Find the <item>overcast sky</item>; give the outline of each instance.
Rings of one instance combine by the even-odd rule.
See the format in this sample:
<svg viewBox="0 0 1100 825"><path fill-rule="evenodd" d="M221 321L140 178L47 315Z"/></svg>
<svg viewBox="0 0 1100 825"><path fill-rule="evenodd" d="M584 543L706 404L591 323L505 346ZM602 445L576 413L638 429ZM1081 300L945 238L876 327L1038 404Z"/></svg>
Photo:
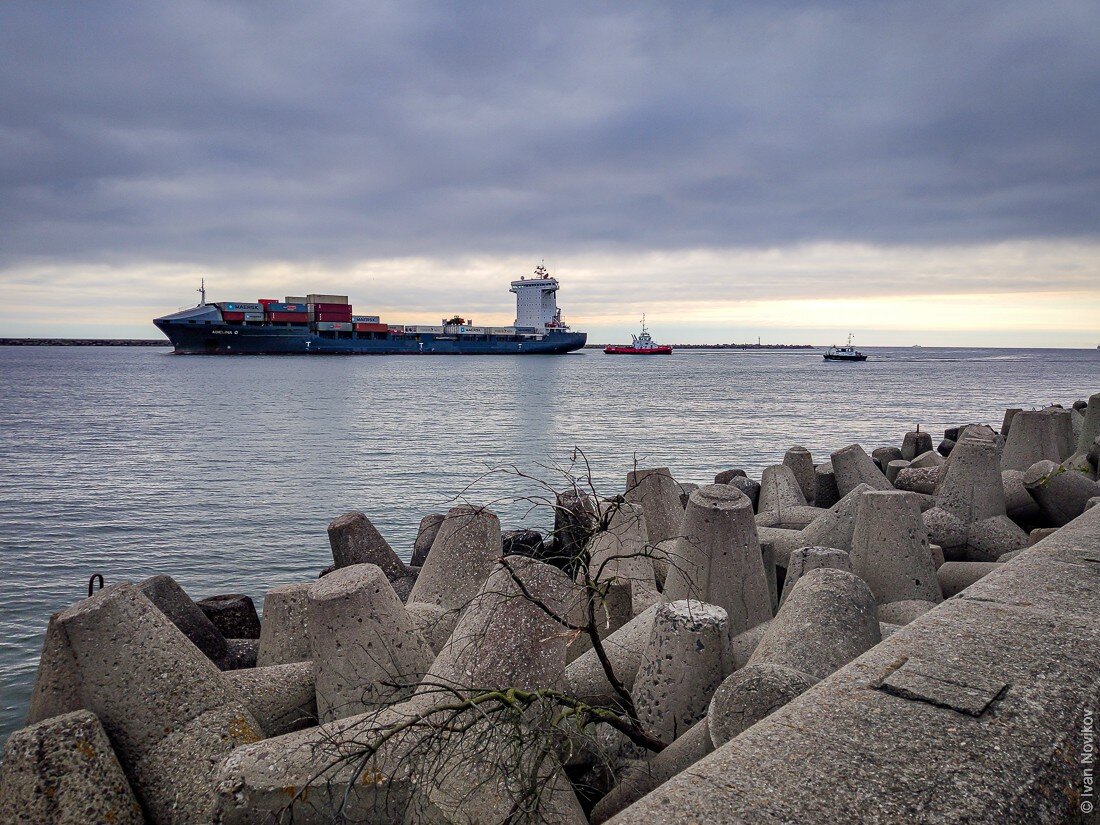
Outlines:
<svg viewBox="0 0 1100 825"><path fill-rule="evenodd" d="M784 340L825 344L852 329L861 343L1097 346L1100 338L1100 3L1089 2L978 2L540 3L175 3L3 3L0 17L0 335L156 336L150 317L193 302L200 275L216 301L312 292L348 292L361 312L379 311L390 321L429 322L457 310L485 322L510 323L515 312L507 282L545 260L561 281L565 318L600 341L624 339L644 310L657 339L668 341Z"/></svg>

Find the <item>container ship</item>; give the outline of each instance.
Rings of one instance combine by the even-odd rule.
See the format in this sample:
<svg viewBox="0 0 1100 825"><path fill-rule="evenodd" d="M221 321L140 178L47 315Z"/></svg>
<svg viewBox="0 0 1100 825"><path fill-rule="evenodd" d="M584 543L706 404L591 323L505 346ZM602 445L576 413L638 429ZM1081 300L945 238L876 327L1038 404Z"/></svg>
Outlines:
<svg viewBox="0 0 1100 825"><path fill-rule="evenodd" d="M154 319L154 323L173 344L175 353L220 355L261 354L563 354L583 348L588 334L572 331L563 321L555 298L560 284L540 264L533 276L510 282L517 306L515 325L508 327L475 326L473 322L457 315L442 320L439 326L389 324L377 316L355 314L347 296L317 294L244 302L231 301L207 303L204 283L200 290L200 303L194 307Z"/></svg>

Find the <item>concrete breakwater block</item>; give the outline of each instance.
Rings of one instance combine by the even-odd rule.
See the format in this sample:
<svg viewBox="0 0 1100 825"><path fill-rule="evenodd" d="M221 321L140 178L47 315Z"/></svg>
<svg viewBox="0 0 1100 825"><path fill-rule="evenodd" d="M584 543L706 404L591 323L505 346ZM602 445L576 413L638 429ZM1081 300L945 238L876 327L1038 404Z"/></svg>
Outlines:
<svg viewBox="0 0 1100 825"><path fill-rule="evenodd" d="M245 594L219 594L199 600L196 604L225 639L260 639L261 626L257 610L251 597Z"/></svg>
<svg viewBox="0 0 1100 825"><path fill-rule="evenodd" d="M650 637L658 605L653 605L604 639L602 643L615 676L628 690L632 690L642 659L642 652ZM600 706L614 706L620 703L620 698L614 691L595 650L589 649L568 664L565 670L563 690L587 703Z"/></svg>
<svg viewBox="0 0 1100 825"><path fill-rule="evenodd" d="M26 723L30 725L51 717L69 713L83 708L79 687L79 678L70 644L59 623L60 612L51 615L44 638L43 646L30 699Z"/></svg>
<svg viewBox="0 0 1100 825"><path fill-rule="evenodd" d="M936 608L936 603L924 600L915 599L911 600L896 601L879 605L877 609L877 614L881 628L882 623L904 626L930 610Z"/></svg>
<svg viewBox="0 0 1100 825"><path fill-rule="evenodd" d="M276 737L294 731L318 725L313 662L306 661L280 665L231 671L224 675L251 714L269 737Z"/></svg>
<svg viewBox="0 0 1100 825"><path fill-rule="evenodd" d="M831 508L841 497L831 461L815 466L814 489L814 505L820 508Z"/></svg>
<svg viewBox="0 0 1100 825"><path fill-rule="evenodd" d="M898 460L904 460L901 449L892 446L874 448L871 453L872 459L880 469L884 472L891 461Z"/></svg>
<svg viewBox="0 0 1100 825"><path fill-rule="evenodd" d="M256 665L260 667L308 660L311 656L308 628L308 593L311 583L305 582L285 585L273 588L266 593L264 601L264 611Z"/></svg>
<svg viewBox="0 0 1100 825"><path fill-rule="evenodd" d="M933 495L944 474L943 468L938 466L930 467L916 468L910 465L897 473L893 483L894 488L903 491Z"/></svg>
<svg viewBox="0 0 1100 825"><path fill-rule="evenodd" d="M783 464L791 469L797 481L799 487L806 502L813 502L815 490L815 467L813 463L812 454L803 446L797 445L787 450L784 456Z"/></svg>
<svg viewBox="0 0 1100 825"><path fill-rule="evenodd" d="M259 639L226 639L229 656L229 665L226 672L242 669L255 668L258 656L259 644Z"/></svg>
<svg viewBox="0 0 1100 825"><path fill-rule="evenodd" d="M866 484L877 490L894 489L883 473L859 444L854 444L832 453L830 462L833 468L840 496L846 495L861 484Z"/></svg>
<svg viewBox="0 0 1100 825"><path fill-rule="evenodd" d="M446 639L457 621L459 614L476 595L494 569L502 553L501 527L498 517L487 508L468 505L460 505L449 510L439 529L431 550L409 595L408 602L410 615L418 602L432 606L418 612L432 619L431 628L418 619L418 626L434 639Z"/></svg>
<svg viewBox="0 0 1100 825"><path fill-rule="evenodd" d="M316 699L319 718L323 722L358 714L385 704L393 704L409 698L432 662L433 653L396 596L384 571L375 564L356 564L341 568L311 585L308 591L308 629L311 657L315 667Z"/></svg>
<svg viewBox="0 0 1100 825"><path fill-rule="evenodd" d="M1084 512L1085 506L1089 499L1100 494L1100 485L1084 473L1056 465L1053 461L1044 460L1036 463L1027 470L1022 479L1024 486L1035 500L1050 523L1056 526L1064 526Z"/></svg>
<svg viewBox="0 0 1100 825"><path fill-rule="evenodd" d="M656 544L679 535L680 527L684 517L684 509L680 502L680 486L675 480L667 467L633 470L627 475L625 497L628 502L641 505L644 513L650 541Z"/></svg>
<svg viewBox="0 0 1100 825"><path fill-rule="evenodd" d="M751 505L746 496L728 485L709 485L693 493L684 516L682 532L669 555L669 570L664 593L667 600L692 599L721 607L727 613L729 633L732 637L771 618L771 598Z"/></svg>
<svg viewBox="0 0 1100 825"><path fill-rule="evenodd" d="M1089 397L1085 407L1076 446L1075 452L1088 453L1092 450L1093 446L1100 437L1100 393L1095 393Z"/></svg>
<svg viewBox="0 0 1100 825"><path fill-rule="evenodd" d="M1026 533L1008 518L1004 484L1000 464L1000 448L994 438L963 434L951 456L937 492L935 506L924 513L923 518L932 541L943 548L948 557L991 561L1006 553L1026 545Z"/></svg>
<svg viewBox="0 0 1100 825"><path fill-rule="evenodd" d="M0 825L85 825L89 823L111 823L140 825L145 819L102 726L94 714L81 710L51 718L15 732L7 739L0 768Z"/></svg>
<svg viewBox="0 0 1100 825"><path fill-rule="evenodd" d="M826 677L881 641L874 597L867 584L860 577L842 570L819 567L801 576L758 644L747 665L776 664L799 671L820 679Z"/></svg>
<svg viewBox="0 0 1100 825"><path fill-rule="evenodd" d="M889 482L896 486L896 480L901 471L910 466L910 462L900 459L889 461L884 470L885 474Z"/></svg>
<svg viewBox="0 0 1100 825"><path fill-rule="evenodd" d="M932 439L930 433L918 431L909 431L904 435L902 446L900 451L902 459L911 461L922 454L932 451L933 447Z"/></svg>
<svg viewBox="0 0 1100 825"><path fill-rule="evenodd" d="M173 578L167 575L156 575L145 580L138 585L142 593L176 625L187 638L222 670L228 670L232 663L226 640L206 615Z"/></svg>
<svg viewBox="0 0 1100 825"><path fill-rule="evenodd" d="M640 724L651 734L670 743L705 716L710 697L732 667L728 653L729 630L725 611L720 607L689 599L658 605L649 639L642 651L641 664L631 692ZM643 757L647 752L629 742L624 749L625 755Z"/></svg>
<svg viewBox="0 0 1100 825"><path fill-rule="evenodd" d="M783 512L788 509L803 507L808 503L799 485L798 480L790 466L782 464L765 467L761 476L761 487L757 509L760 514L771 513L775 515L776 522L773 526L783 526ZM806 526L800 523L799 527Z"/></svg>
<svg viewBox="0 0 1100 825"><path fill-rule="evenodd" d="M745 477L738 476L731 479L727 484L737 489L748 497L755 512L758 507L759 497L761 488L759 482Z"/></svg>
<svg viewBox="0 0 1100 825"><path fill-rule="evenodd" d="M597 523L603 526L592 537L587 548L589 560L589 576L596 581L622 588L627 597L627 607L623 620L607 630L612 631L659 600L652 557L655 551L650 544L643 511L640 506L616 500L604 500L597 503ZM577 570L578 581L581 581L582 571Z"/></svg>
<svg viewBox="0 0 1100 825"><path fill-rule="evenodd" d="M775 663L757 663L740 669L726 678L714 693L708 708L708 731L714 747L721 746L817 684L819 679L809 674Z"/></svg>
<svg viewBox="0 0 1100 825"><path fill-rule="evenodd" d="M937 571L937 576L944 598L949 598L958 594L988 574L1000 568L1002 564L993 562L946 562Z"/></svg>
<svg viewBox="0 0 1100 825"><path fill-rule="evenodd" d="M155 822L209 822L213 793L212 780L220 763L235 747L262 739L263 732L217 667L194 646L181 631L133 585L122 583L107 587L58 615L58 623L71 645L83 705L99 718L140 802Z"/></svg>
<svg viewBox="0 0 1100 825"><path fill-rule="evenodd" d="M781 606L800 577L811 570L822 568L831 568L851 572L849 553L835 548L818 546L809 546L796 549L790 554L783 590L780 601Z"/></svg>
<svg viewBox="0 0 1100 825"><path fill-rule="evenodd" d="M558 617L567 616L574 593L572 583L566 574L558 568L524 556L509 556L497 562L496 568L464 611L448 641L433 662L418 691L419 696L437 694L444 686L449 697L452 690L490 689L507 688L535 689L559 686L566 664L567 629L535 602L540 603Z"/></svg>
<svg viewBox="0 0 1100 825"><path fill-rule="evenodd" d="M381 568L390 581L406 576L405 566L390 545L364 513L360 511L353 511L334 519L328 526L327 531L335 567L340 568L356 564L374 564Z"/></svg>
<svg viewBox="0 0 1100 825"><path fill-rule="evenodd" d="M929 544L928 534L915 498L909 493L898 491L873 491L865 494L860 501L850 554L851 570L866 581L879 605L897 601L920 600L938 603L942 597Z"/></svg>
<svg viewBox="0 0 1100 825"><path fill-rule="evenodd" d="M1002 459L1002 469L1012 469L1025 471L1038 461L1051 460L1057 463L1063 460L1064 435L1060 432L1062 424L1061 417L1049 410L1021 411L1012 418L1010 432L1005 442Z"/></svg>
<svg viewBox="0 0 1100 825"><path fill-rule="evenodd" d="M732 469L719 472L714 476L714 484L730 484L733 478L738 477L747 478L747 473L742 469Z"/></svg>
<svg viewBox="0 0 1100 825"><path fill-rule="evenodd" d="M421 519L413 546L411 556L410 565L420 568L424 564L441 525L445 518L445 514L428 514Z"/></svg>

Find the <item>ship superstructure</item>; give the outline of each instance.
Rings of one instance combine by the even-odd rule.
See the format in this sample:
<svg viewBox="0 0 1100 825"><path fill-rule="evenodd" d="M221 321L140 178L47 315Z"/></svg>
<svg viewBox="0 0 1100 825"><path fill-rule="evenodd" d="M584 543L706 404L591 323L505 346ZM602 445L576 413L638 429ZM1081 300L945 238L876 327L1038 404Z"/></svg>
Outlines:
<svg viewBox="0 0 1100 825"><path fill-rule="evenodd" d="M170 340L179 354L557 354L582 349L588 334L572 331L563 321L555 298L560 284L540 265L532 278L513 280L511 291L517 295L516 324L509 327L478 326L458 314L443 319L440 325L385 324L379 316L354 314L347 295L311 294L250 302L230 301L207 303L203 282L200 305L155 319L154 323Z"/></svg>

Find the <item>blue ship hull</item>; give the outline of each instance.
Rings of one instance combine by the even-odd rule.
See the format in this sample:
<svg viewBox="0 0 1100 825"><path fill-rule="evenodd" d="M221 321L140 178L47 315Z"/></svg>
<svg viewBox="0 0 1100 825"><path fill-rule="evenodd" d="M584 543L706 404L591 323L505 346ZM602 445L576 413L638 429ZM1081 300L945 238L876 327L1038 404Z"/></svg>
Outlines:
<svg viewBox="0 0 1100 825"><path fill-rule="evenodd" d="M541 336L449 335L394 333L317 332L305 325L245 324L167 317L156 319L154 323L172 343L176 354L236 355L287 354L371 354L375 355L460 354L563 354L583 348L587 339L587 333L552 330Z"/></svg>

